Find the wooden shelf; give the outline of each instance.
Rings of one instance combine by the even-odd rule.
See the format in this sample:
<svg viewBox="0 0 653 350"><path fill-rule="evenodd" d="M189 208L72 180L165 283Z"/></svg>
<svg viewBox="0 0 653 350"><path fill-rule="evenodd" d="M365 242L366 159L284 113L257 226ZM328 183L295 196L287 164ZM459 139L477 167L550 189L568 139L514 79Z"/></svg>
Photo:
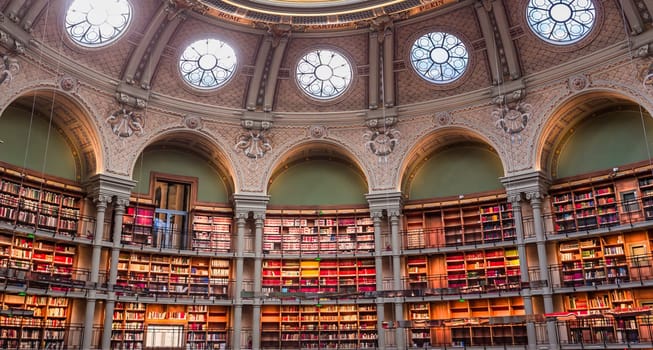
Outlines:
<svg viewBox="0 0 653 350"><path fill-rule="evenodd" d="M375 348L377 343L377 333L376 329L377 319L376 306L371 304L358 305L352 304L342 304L336 305L331 304L316 306L297 305L289 306L262 306L261 331L262 348L289 349L326 348L348 349Z"/></svg>
<svg viewBox="0 0 653 350"><path fill-rule="evenodd" d="M64 348L71 302L68 298L30 295L18 295L5 293L0 295L0 307L5 310L13 310L17 314L10 316L0 315L0 347L4 349L14 348L19 349L59 349Z"/></svg>
<svg viewBox="0 0 653 350"><path fill-rule="evenodd" d="M554 228L556 232L585 231L619 224L619 214L616 195L613 184L599 184L599 185L577 188L570 190L567 189L553 193L551 203L554 216Z"/></svg>
<svg viewBox="0 0 653 350"><path fill-rule="evenodd" d="M373 222L368 213L346 213L336 216L321 215L317 216L314 213L298 216L274 216L266 217L263 238L263 249L265 253L280 254L326 254L349 253L369 253L375 250Z"/></svg>
<svg viewBox="0 0 653 350"><path fill-rule="evenodd" d="M520 288L520 267L518 254L516 248L509 248L505 249L494 249L478 251L451 253L447 254L445 258L448 284L448 288L459 288L463 293L472 292L479 292L499 290L511 290Z"/></svg>
<svg viewBox="0 0 653 350"><path fill-rule="evenodd" d="M132 206L126 208L123 218L122 232L121 239L122 243L128 244L152 246L153 240L154 207Z"/></svg>
<svg viewBox="0 0 653 350"><path fill-rule="evenodd" d="M136 293L154 296L166 297L227 298L229 294L230 264L229 260L196 256L188 257L123 252L119 255L117 284L125 289L127 293Z"/></svg>
<svg viewBox="0 0 653 350"><path fill-rule="evenodd" d="M323 259L319 260L263 260L263 272L262 289L264 293L284 292L293 293L333 293L370 292L376 290L376 273L374 259Z"/></svg>
<svg viewBox="0 0 653 350"><path fill-rule="evenodd" d="M630 273L623 240L622 235L616 235L583 240L579 240L567 241L560 243L559 248L561 282L563 286L569 287L582 286L593 286L603 284L612 284L630 281Z"/></svg>
<svg viewBox="0 0 653 350"><path fill-rule="evenodd" d="M50 231L69 236L78 236L79 221L81 216L80 201L82 192L74 191L66 191L56 188L33 186L29 184L23 184L18 180L7 178L0 178L0 220L19 225L31 226L44 231Z"/></svg>
<svg viewBox="0 0 653 350"><path fill-rule="evenodd" d="M232 236L231 232L232 228L232 218L223 214L219 215L213 214L197 214L192 217L192 250L208 252L229 252L231 249Z"/></svg>

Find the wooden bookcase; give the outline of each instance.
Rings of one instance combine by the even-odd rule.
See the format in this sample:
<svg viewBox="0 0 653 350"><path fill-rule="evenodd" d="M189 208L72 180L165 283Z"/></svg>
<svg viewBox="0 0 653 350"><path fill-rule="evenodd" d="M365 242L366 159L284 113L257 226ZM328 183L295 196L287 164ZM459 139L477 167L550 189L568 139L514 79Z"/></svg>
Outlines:
<svg viewBox="0 0 653 350"><path fill-rule="evenodd" d="M653 219L653 176L649 175L638 179L638 185L642 203L642 208L644 212L644 217L647 221Z"/></svg>
<svg viewBox="0 0 653 350"><path fill-rule="evenodd" d="M526 325L522 323L512 323L510 317L525 315L523 300L519 297L509 298L462 300L449 302L450 318L449 323L451 334L451 341L453 346L463 347L468 346L491 346L514 345L527 345ZM502 317L507 317L506 322L496 321ZM491 316L494 321L490 322Z"/></svg>
<svg viewBox="0 0 653 350"><path fill-rule="evenodd" d="M444 203L431 205L425 204L421 206L407 205L404 218L405 245L407 249L417 249L429 247L450 246L489 243L514 240L516 234L511 203L506 202L505 198L491 200L471 201L456 203Z"/></svg>
<svg viewBox="0 0 653 350"><path fill-rule="evenodd" d="M204 305L149 304L139 303L129 303L117 302L114 309L111 342L111 349L144 349L145 334L148 325L171 324L183 326L185 330L185 340L189 349L218 349L225 348L229 324L229 310L228 306Z"/></svg>
<svg viewBox="0 0 653 350"><path fill-rule="evenodd" d="M622 235L617 235L581 240L567 241L560 243L559 248L561 267L561 281L563 285L567 287L580 286L591 286L609 283L610 284L621 282L626 282L630 280L630 274Z"/></svg>
<svg viewBox="0 0 653 350"><path fill-rule="evenodd" d="M422 348L431 344L431 328L430 324L431 316L430 311L431 307L428 302L422 302L420 303L410 303L407 308L408 312L408 317L407 319L411 321L410 334L409 332L410 342L410 347Z"/></svg>
<svg viewBox="0 0 653 350"><path fill-rule="evenodd" d="M487 291L520 289L520 267L518 253L516 248L499 248L479 251L448 253L445 257L447 277L449 288L459 288L463 293L472 292L480 292Z"/></svg>
<svg viewBox="0 0 653 350"><path fill-rule="evenodd" d="M121 241L126 244L143 245L152 246L154 215L154 208L149 206L141 205L137 206L131 206L126 208L123 218Z"/></svg>
<svg viewBox="0 0 653 350"><path fill-rule="evenodd" d="M377 348L377 336L376 325L377 321L376 306L372 304L328 304L326 305L306 305L262 306L262 347L278 349L305 349L309 348L332 349L356 349Z"/></svg>
<svg viewBox="0 0 653 350"><path fill-rule="evenodd" d="M231 250L232 234L232 218L224 214L195 214L192 218L192 239L191 246L193 250L208 252L228 252Z"/></svg>
<svg viewBox="0 0 653 350"><path fill-rule="evenodd" d="M619 224L619 215L618 202L613 184L603 184L599 185L577 188L571 190L567 189L558 190L553 193L551 202L554 215L554 228L556 232L565 232L590 230Z"/></svg>
<svg viewBox="0 0 653 350"><path fill-rule="evenodd" d="M309 260L285 260L263 260L263 267L262 289L264 293L282 292L297 293L334 293L367 292L376 291L376 273L374 259L331 259Z"/></svg>
<svg viewBox="0 0 653 350"><path fill-rule="evenodd" d="M17 315L0 315L0 348L7 349L13 348L18 349L62 349L65 345L67 329L71 303L68 298L30 295L0 294L1 308L5 310L14 310Z"/></svg>
<svg viewBox="0 0 653 350"><path fill-rule="evenodd" d="M125 288L127 293L135 293L165 297L227 298L229 294L230 266L229 260L195 256L171 256L155 254L147 254L132 252L120 252L118 264L118 277L117 284Z"/></svg>
<svg viewBox="0 0 653 350"><path fill-rule="evenodd" d="M429 278L431 277L429 271L429 258L426 256L410 256L406 257L407 279L408 288L412 290L423 290L430 287Z"/></svg>
<svg viewBox="0 0 653 350"><path fill-rule="evenodd" d="M342 213L324 213L320 215L316 215L315 211L297 211L296 214L280 215L269 214L265 220L263 239L263 247L264 253L279 254L311 254L366 253L373 252L375 248L374 241L374 226L368 212Z"/></svg>
<svg viewBox="0 0 653 350"><path fill-rule="evenodd" d="M6 169L0 168L0 220L14 224L34 227L40 230L51 231L64 235L77 236L81 211L80 207L81 195L81 189L73 185L61 183L50 180L35 179L42 184L23 184L18 180L9 177L1 178L7 174L1 171Z"/></svg>

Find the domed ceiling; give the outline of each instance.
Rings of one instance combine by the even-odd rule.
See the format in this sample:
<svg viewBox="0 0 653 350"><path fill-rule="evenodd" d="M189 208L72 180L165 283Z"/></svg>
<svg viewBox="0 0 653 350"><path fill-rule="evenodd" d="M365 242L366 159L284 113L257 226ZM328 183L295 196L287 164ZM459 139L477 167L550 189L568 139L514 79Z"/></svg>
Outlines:
<svg viewBox="0 0 653 350"><path fill-rule="evenodd" d="M457 2L456 0L203 0L202 2L207 5L206 13L217 18L225 19L242 24L279 24L290 25L296 30L324 30L350 28L369 25L369 22L379 17L388 16L400 18L407 18L423 12L438 8Z"/></svg>

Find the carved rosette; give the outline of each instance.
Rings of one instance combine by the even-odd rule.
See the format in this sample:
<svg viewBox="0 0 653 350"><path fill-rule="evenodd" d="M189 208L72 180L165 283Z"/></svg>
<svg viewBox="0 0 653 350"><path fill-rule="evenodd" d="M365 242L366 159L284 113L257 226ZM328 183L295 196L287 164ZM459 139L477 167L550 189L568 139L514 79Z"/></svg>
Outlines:
<svg viewBox="0 0 653 350"><path fill-rule="evenodd" d="M196 130L197 129L201 129L202 127L202 121L200 117L196 116L186 116L183 120L183 125L188 128Z"/></svg>
<svg viewBox="0 0 653 350"><path fill-rule="evenodd" d="M242 133L237 137L235 147L236 151L242 151L247 157L256 159L261 158L268 152L272 150L271 142L265 133L265 130L249 130L246 132Z"/></svg>
<svg viewBox="0 0 653 350"><path fill-rule="evenodd" d="M15 59L5 55L2 59L2 65L0 73L0 87L5 81L8 85L15 75L20 71L20 67L18 63Z"/></svg>
<svg viewBox="0 0 653 350"><path fill-rule="evenodd" d="M526 128L531 112L531 105L526 103L519 102L511 106L509 105L503 105L496 108L492 113L493 117L496 118L495 124L500 129L510 135L511 140L515 141L515 137L521 142L521 137L519 134Z"/></svg>
<svg viewBox="0 0 653 350"><path fill-rule="evenodd" d="M68 92L75 90L76 90L79 85L79 83L75 78L68 76L64 76L59 80L59 84L58 84L61 89Z"/></svg>
<svg viewBox="0 0 653 350"><path fill-rule="evenodd" d="M569 88L573 91L579 91L583 90L587 87L589 86L589 82L586 76L582 75L574 75L576 76L571 76L568 81Z"/></svg>
<svg viewBox="0 0 653 350"><path fill-rule="evenodd" d="M441 126L445 126L451 124L452 120L452 116L450 112L439 112L435 114L434 118L436 123Z"/></svg>
<svg viewBox="0 0 653 350"><path fill-rule="evenodd" d="M319 125L314 125L309 128L309 134L311 138L313 138L317 139L325 137L327 133L327 130L325 126Z"/></svg>
<svg viewBox="0 0 653 350"><path fill-rule="evenodd" d="M116 111L107 118L107 123L111 126L113 133L121 137L129 137L133 135L141 136L144 132L144 117L140 114L123 108L117 111Z"/></svg>

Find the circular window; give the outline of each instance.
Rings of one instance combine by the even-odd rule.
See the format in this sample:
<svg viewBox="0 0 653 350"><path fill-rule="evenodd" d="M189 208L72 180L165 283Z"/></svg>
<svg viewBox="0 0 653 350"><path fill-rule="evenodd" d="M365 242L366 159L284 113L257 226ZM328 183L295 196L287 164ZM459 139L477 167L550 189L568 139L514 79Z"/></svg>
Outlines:
<svg viewBox="0 0 653 350"><path fill-rule="evenodd" d="M320 99L328 99L336 97L342 94L350 84L352 77L352 70L350 65L344 56L334 51L324 49L310 52L301 58L296 69L296 79L303 91L312 97Z"/></svg>
<svg viewBox="0 0 653 350"><path fill-rule="evenodd" d="M591 0L529 0L527 11L527 18L528 24L532 31L542 39L550 43L563 45L575 43L585 37L591 30L595 22L595 6Z"/></svg>
<svg viewBox="0 0 653 350"><path fill-rule="evenodd" d="M424 35L417 39L413 45L410 52L410 57L411 63L416 72L423 78L432 83L441 84L449 83L459 78L465 72L468 62L468 53L466 48L462 41L457 37L451 34L440 32L433 32Z"/></svg>
<svg viewBox="0 0 653 350"><path fill-rule="evenodd" d="M234 50L228 44L216 39L204 39L195 42L188 46L181 55L179 62L179 67L184 80L192 86L202 89L209 89L218 87L225 84L233 75L235 71L237 60Z"/></svg>
<svg viewBox="0 0 653 350"><path fill-rule="evenodd" d="M65 24L66 30L71 38L76 42L81 45L89 47L98 47L109 44L117 39L124 33L132 18L132 10L128 1L124 0L105 0L101 1L89 0L74 0L68 9L65 19Z"/></svg>

